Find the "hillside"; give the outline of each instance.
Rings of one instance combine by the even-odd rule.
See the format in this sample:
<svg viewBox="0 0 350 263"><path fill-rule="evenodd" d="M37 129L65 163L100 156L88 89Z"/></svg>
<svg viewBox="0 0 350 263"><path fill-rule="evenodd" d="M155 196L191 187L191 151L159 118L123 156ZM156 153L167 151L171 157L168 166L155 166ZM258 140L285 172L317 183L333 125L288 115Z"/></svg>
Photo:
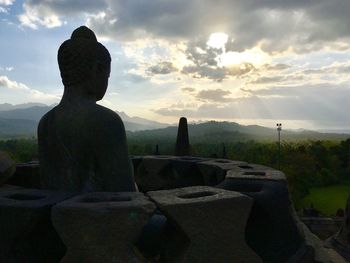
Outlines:
<svg viewBox="0 0 350 263"><path fill-rule="evenodd" d="M269 141L276 140L277 136L277 131L274 129L256 125L250 125L246 126L233 122L222 122L210 121L199 124L189 124L188 128L190 139L192 143L203 142L224 143L229 141L231 142L253 140L267 140ZM343 140L349 138L350 134L321 133L313 131L295 131L285 130L281 133L282 140L286 141L299 140ZM128 137L135 140L146 140L153 144L163 140L176 141L177 127L171 126L166 128L144 131L129 132Z"/></svg>
<svg viewBox="0 0 350 263"><path fill-rule="evenodd" d="M0 139L5 139L23 137L29 137L36 136L37 122L32 120L18 119L8 119L0 118Z"/></svg>
<svg viewBox="0 0 350 263"><path fill-rule="evenodd" d="M207 142L218 143L253 140L262 140L275 141L277 137L277 133L276 129L255 125L243 125L233 122L222 122L211 121L198 124L189 124L189 132L191 143L202 142ZM44 114L52 108L51 106L29 103L20 105L0 104L0 108L6 108L11 110L0 110L0 139L19 137L29 137L36 136L36 131L39 120ZM125 128L127 131L128 138L136 141L140 140L155 144L161 141L165 141L174 142L177 134L177 126L168 126L167 124L138 117L131 117L123 112L117 112L124 122ZM343 140L349 138L350 134L328 133L322 133L314 131L301 130L295 131L287 130L283 130L281 134L284 141L293 140Z"/></svg>
<svg viewBox="0 0 350 263"><path fill-rule="evenodd" d="M2 121L0 127L0 138L11 137L15 135L20 135L33 136L36 132L32 133L35 131L39 121L44 114L53 108L53 106L49 106L42 104L31 103L15 105L5 103L0 105L0 118ZM131 131L147 130L167 127L169 125L166 124L138 117L131 117L123 112L119 112L115 111L122 119L124 123L126 130Z"/></svg>

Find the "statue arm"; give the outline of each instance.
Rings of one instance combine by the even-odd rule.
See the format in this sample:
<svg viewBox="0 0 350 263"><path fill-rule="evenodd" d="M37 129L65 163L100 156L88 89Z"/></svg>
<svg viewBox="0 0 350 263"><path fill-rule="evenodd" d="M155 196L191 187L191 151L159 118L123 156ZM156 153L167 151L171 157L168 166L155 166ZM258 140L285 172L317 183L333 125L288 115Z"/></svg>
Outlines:
<svg viewBox="0 0 350 263"><path fill-rule="evenodd" d="M97 128L97 135L95 139L96 146L95 147L96 151L95 156L96 164L96 174L104 191L136 191L133 172L133 167L129 157L125 131L123 123L119 116L114 113L107 115L109 118L102 118L102 124Z"/></svg>

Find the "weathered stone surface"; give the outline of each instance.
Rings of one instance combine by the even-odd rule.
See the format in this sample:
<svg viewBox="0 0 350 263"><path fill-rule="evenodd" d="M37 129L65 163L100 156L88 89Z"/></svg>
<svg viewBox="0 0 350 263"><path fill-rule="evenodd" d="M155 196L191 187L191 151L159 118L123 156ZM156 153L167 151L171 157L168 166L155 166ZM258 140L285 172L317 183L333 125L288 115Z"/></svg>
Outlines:
<svg viewBox="0 0 350 263"><path fill-rule="evenodd" d="M141 191L144 192L157 190L172 189L180 187L198 185L206 185L198 165L199 163L208 160L207 158L202 158L187 156L181 156L181 157L161 155L157 156L144 156L135 170L135 175L136 181Z"/></svg>
<svg viewBox="0 0 350 263"><path fill-rule="evenodd" d="M174 170L172 167L171 161L178 158L173 156L143 156L141 163L137 166L137 170L135 170L135 179L137 184L142 192L164 189L170 189L175 187L177 178Z"/></svg>
<svg viewBox="0 0 350 263"><path fill-rule="evenodd" d="M6 183L9 179L14 173L16 169L16 166L14 161L4 152L0 151L0 186L1 186Z"/></svg>
<svg viewBox="0 0 350 263"><path fill-rule="evenodd" d="M28 188L37 188L37 189L41 188L40 177L40 172L39 174L40 167L39 162L36 161L25 163L20 163L16 165L16 171L7 183L11 184Z"/></svg>
<svg viewBox="0 0 350 263"><path fill-rule="evenodd" d="M70 197L72 194L33 189L28 189L10 186L5 188L0 194L0 262L9 263L24 263L22 262L34 263L59 262L65 251L65 247L52 226L50 212L52 206L58 202Z"/></svg>
<svg viewBox="0 0 350 263"><path fill-rule="evenodd" d="M185 117L181 117L179 121L179 123L177 137L175 149L175 155L180 156L186 156L190 155L190 148L188 130L187 120Z"/></svg>
<svg viewBox="0 0 350 263"><path fill-rule="evenodd" d="M313 260L315 260L311 262L322 263L344 263L346 262L335 250L331 249L325 248L322 241L315 235L310 231L306 225L299 220L297 219L296 215L295 215L298 226L302 235L305 240L305 246L306 246L313 249L314 253Z"/></svg>
<svg viewBox="0 0 350 263"><path fill-rule="evenodd" d="M335 250L345 259L349 260L350 258L350 197L349 197L346 205L344 221L338 233L328 239L325 243L326 247L331 248Z"/></svg>
<svg viewBox="0 0 350 263"><path fill-rule="evenodd" d="M316 217L315 217L301 217L300 219L311 231L313 233L318 237L324 240L332 236L339 231L341 226L343 222L343 219L339 218Z"/></svg>
<svg viewBox="0 0 350 263"><path fill-rule="evenodd" d="M284 181L286 180L286 176L280 171L272 169L272 168L260 165L250 164L240 164L235 167L234 167L227 173L226 177L229 178L254 179L252 180L280 180Z"/></svg>
<svg viewBox="0 0 350 263"><path fill-rule="evenodd" d="M247 245L245 241L245 234L246 222L249 215L252 203L252 199L239 193L227 191L211 187L200 186L168 190L148 192L147 194L156 202L159 208L168 219L177 228L179 232L183 232L189 240L187 244L182 240L168 240L168 245L163 255L165 262L189 262L193 263L200 262L204 263L209 262L225 263L230 262L262 262L258 256ZM179 251L178 246L183 246L183 250ZM178 252L175 255L174 250Z"/></svg>
<svg viewBox="0 0 350 263"><path fill-rule="evenodd" d="M198 163L197 165L203 178L204 182L205 185L212 186L216 185L223 181L225 178L227 171L233 169L237 168L238 165L246 165L247 163L245 162L235 161L224 159L210 159L212 160L203 161Z"/></svg>
<svg viewBox="0 0 350 263"><path fill-rule="evenodd" d="M248 164L253 168L232 170L228 172L225 180L216 187L228 190L241 192L253 198L254 202L247 224L246 235L247 244L266 262L277 263L285 262L298 251L303 242L303 238L300 233L293 213L295 212L289 196L288 186L283 173L272 169L264 170L260 165L259 169L253 169L258 166ZM249 169L249 172L243 171Z"/></svg>
<svg viewBox="0 0 350 263"><path fill-rule="evenodd" d="M175 175L176 180L173 188L177 188L181 187L201 185L205 185L205 182L197 164L206 160L208 160L207 158L203 158L188 156L183 156L173 160L171 162Z"/></svg>
<svg viewBox="0 0 350 263"><path fill-rule="evenodd" d="M150 216L155 211L155 205L146 198L142 193L136 192L123 192L119 193L105 192L97 192L77 196L71 199L65 201L55 206L52 211L53 223L63 241L66 245L68 250L61 263L79 262L90 263L97 262L130 263L142 262L134 251L134 243L148 221Z"/></svg>
<svg viewBox="0 0 350 263"><path fill-rule="evenodd" d="M43 188L48 189L78 192L111 191L137 191L134 182L132 165L128 155L128 150L124 125L121 119L116 112L96 104L96 102L102 99L107 89L111 60L109 52L102 44L98 42L94 33L88 27L83 26L76 29L69 40L65 41L60 47L58 53L58 61L64 89L64 93L61 102L41 118L38 128L38 139L41 181Z"/></svg>

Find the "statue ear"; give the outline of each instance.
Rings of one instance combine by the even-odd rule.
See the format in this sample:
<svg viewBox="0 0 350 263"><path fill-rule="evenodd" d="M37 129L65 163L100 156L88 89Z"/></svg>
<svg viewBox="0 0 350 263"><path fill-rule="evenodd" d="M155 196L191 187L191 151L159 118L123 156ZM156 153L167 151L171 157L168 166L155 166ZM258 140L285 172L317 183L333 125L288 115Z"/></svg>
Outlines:
<svg viewBox="0 0 350 263"><path fill-rule="evenodd" d="M99 74L106 74L106 72L109 76L110 70L110 64L106 64L105 62L103 63L99 61L97 61L96 66L96 73Z"/></svg>

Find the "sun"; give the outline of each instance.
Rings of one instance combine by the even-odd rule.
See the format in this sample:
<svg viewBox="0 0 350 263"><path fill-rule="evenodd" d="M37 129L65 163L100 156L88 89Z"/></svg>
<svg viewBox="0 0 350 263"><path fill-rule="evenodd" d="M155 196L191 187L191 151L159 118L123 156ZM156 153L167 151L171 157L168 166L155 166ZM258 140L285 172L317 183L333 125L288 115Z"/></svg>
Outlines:
<svg viewBox="0 0 350 263"><path fill-rule="evenodd" d="M221 54L217 58L218 66L223 67L228 67L237 66L246 63L250 63L254 65L261 65L267 63L270 59L269 55L256 46L246 50L238 52L239 51L226 50L226 45L229 40L229 35L223 32L215 32L210 35L206 43L209 48L213 48L221 50ZM235 41L233 39L229 41Z"/></svg>
<svg viewBox="0 0 350 263"><path fill-rule="evenodd" d="M215 32L217 33L212 33L209 37L208 42L207 40L207 45L212 48L221 49L224 51L225 49L225 44L226 44L228 40L228 36L226 33L220 32Z"/></svg>

